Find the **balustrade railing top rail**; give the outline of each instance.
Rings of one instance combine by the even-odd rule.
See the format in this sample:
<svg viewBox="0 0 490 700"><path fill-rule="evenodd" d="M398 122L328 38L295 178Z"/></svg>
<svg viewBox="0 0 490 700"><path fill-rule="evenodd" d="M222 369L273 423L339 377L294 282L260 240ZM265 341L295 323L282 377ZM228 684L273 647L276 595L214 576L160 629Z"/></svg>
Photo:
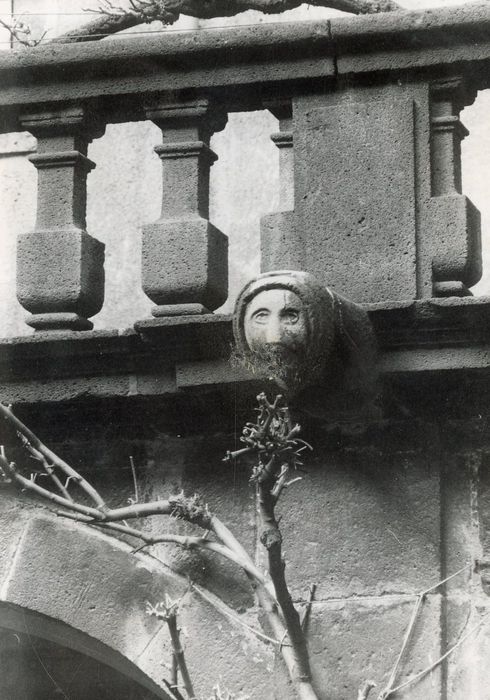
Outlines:
<svg viewBox="0 0 490 700"><path fill-rule="evenodd" d="M454 69L455 64L471 72L479 89L489 85L490 37L490 6L486 4L471 5L414 12L392 13L318 21L270 24L192 31L127 36L78 44L51 43L34 49L3 52L0 56L0 128L4 133L18 129L18 110L37 102L59 102L100 97L107 122L128 121L144 118L140 105L128 99L128 95L175 90L211 90L229 105L229 109L255 109L261 98L274 96L281 82L288 85L297 80L323 79L337 75L379 72L419 71L422 67L438 73ZM246 86L256 86L247 93Z"/></svg>

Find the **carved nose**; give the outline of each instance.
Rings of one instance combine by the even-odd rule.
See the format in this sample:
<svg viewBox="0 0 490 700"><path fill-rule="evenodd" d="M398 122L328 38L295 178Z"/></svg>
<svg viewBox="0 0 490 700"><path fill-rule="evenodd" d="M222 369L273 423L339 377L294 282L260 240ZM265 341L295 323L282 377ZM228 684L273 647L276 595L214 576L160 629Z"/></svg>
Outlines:
<svg viewBox="0 0 490 700"><path fill-rule="evenodd" d="M271 344L278 344L281 340L281 328L279 320L271 320L267 326L265 335L265 339L266 343Z"/></svg>

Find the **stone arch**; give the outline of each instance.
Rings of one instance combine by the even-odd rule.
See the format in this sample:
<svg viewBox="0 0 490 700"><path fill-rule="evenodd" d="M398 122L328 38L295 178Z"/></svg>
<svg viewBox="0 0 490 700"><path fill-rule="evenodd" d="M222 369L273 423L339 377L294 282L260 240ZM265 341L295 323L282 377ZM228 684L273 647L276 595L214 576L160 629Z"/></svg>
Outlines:
<svg viewBox="0 0 490 700"><path fill-rule="evenodd" d="M0 515L0 525L7 524L5 551L0 554L0 627L20 632L28 631L33 635L82 653L114 669L152 693L152 697L165 699L169 698L162 682L165 671L161 662L166 642L161 621L145 614L145 602L163 600L166 593L176 599L185 589L188 583L146 554L132 555L128 545L93 529L34 511L27 511L18 505L16 510Z"/></svg>

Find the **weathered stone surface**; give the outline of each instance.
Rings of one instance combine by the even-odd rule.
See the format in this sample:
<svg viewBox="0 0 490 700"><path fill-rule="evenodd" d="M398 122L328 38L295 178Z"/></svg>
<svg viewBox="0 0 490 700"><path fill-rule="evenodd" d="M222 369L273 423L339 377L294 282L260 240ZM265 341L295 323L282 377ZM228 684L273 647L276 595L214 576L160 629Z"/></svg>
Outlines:
<svg viewBox="0 0 490 700"><path fill-rule="evenodd" d="M36 315L42 314L75 312L85 316L92 316L101 310L104 294L104 274L103 269L104 245L90 236L86 232L76 229L66 230L54 229L33 232L20 236L18 240L17 259L17 295L19 300L27 310Z"/></svg>
<svg viewBox="0 0 490 700"><path fill-rule="evenodd" d="M16 553L5 562L1 559L0 589L2 601L8 602L11 610L2 624L17 630L14 607L22 617L22 608L32 634L66 645L106 663L156 692L163 676L169 677L170 644L165 624L145 614L146 600L154 604L163 599L166 592L175 599L185 591L187 583L162 567L150 557L132 556L128 547L95 531L46 517L37 517L21 524L22 538L15 538ZM230 622L225 605L219 601L213 606L214 598L211 593L211 604L193 592L183 605L180 622L186 631L183 637L189 664L198 687L208 694L216 682L222 678L230 689L257 692L272 686L273 680L270 676L271 654L266 646L238 623ZM246 616L246 624L257 625L254 614ZM39 614L46 616L43 628ZM250 680L250 664L255 671ZM161 690L157 697L167 697ZM0 625L4 612L0 609Z"/></svg>
<svg viewBox="0 0 490 700"><path fill-rule="evenodd" d="M145 292L157 305L184 304L193 304L200 303L209 310L217 309L227 298L227 252L228 248L226 236L204 219L197 217L171 220L163 220L144 226L143 233L142 264L143 288Z"/></svg>
<svg viewBox="0 0 490 700"><path fill-rule="evenodd" d="M313 606L308 635L315 685L321 693L321 697L330 700L351 700L366 680L374 680L378 687L372 692L379 693L384 688L402 646L403 638L415 604L415 596L408 598L388 596L383 598L345 599L329 603L320 602ZM402 662L396 684L401 683L433 663L441 654L439 627L440 600L438 595L428 597L421 609L411 642ZM438 698L441 692L441 670L438 666L434 671L406 690L407 696L418 700ZM277 690L276 698L282 697Z"/></svg>
<svg viewBox="0 0 490 700"><path fill-rule="evenodd" d="M484 61L488 55L488 34L490 26L487 6L481 3L468 6L430 8L420 12L385 13L369 15L357 18L349 17L331 19L332 38L336 46L337 68L340 74L356 73L360 74L375 71L416 71L423 66L436 67L442 64L455 64L462 60ZM475 31L479 34L480 42L473 42L470 38Z"/></svg>
<svg viewBox="0 0 490 700"><path fill-rule="evenodd" d="M429 216L432 223L430 227L434 247L433 268L435 283L456 280L461 281L467 287L471 287L479 281L482 272L481 253L480 213L466 196L457 196L435 197L431 198L429 205ZM449 293L445 296L457 296Z"/></svg>
<svg viewBox="0 0 490 700"><path fill-rule="evenodd" d="M440 535L438 496L439 492L438 468L431 454L417 454L407 445L390 456L368 447L364 449L346 448L338 454L305 458L307 473L302 481L286 492L278 507L281 514L287 577L298 596L311 582L317 582L319 598L380 595L390 593L410 593L423 590L439 580L440 563L439 559Z"/></svg>
<svg viewBox="0 0 490 700"><path fill-rule="evenodd" d="M389 87L381 91L374 88L355 95L349 91L340 97L335 93L318 98L297 98L295 108L295 199L296 228L302 230L298 245L305 245L305 268L337 292L357 302L412 298L416 296L415 258L416 237L413 97L403 89L397 90ZM337 149L333 144L343 144Z"/></svg>
<svg viewBox="0 0 490 700"><path fill-rule="evenodd" d="M25 526L22 538L17 544L15 556L2 571L1 600L52 619L52 633L47 626L45 632L49 639L56 635L56 622L60 626L59 637L74 648L79 648L82 638L79 633L94 638L93 652L96 659L105 653L107 662L119 666L124 659L135 661L158 628L157 622L144 613L144 604L148 597L161 596L165 590L176 593L184 583L175 578L162 575L151 561L145 562L129 556L129 550L122 545L97 533L45 517L32 518ZM73 635L64 632L66 625L74 629ZM160 679L154 673L154 681L160 686ZM134 674L138 679L138 673L136 668Z"/></svg>
<svg viewBox="0 0 490 700"><path fill-rule="evenodd" d="M297 230L294 211L286 211L266 215L261 218L261 272L281 269L290 270L300 270L305 268L305 253L304 242L302 238L301 231Z"/></svg>

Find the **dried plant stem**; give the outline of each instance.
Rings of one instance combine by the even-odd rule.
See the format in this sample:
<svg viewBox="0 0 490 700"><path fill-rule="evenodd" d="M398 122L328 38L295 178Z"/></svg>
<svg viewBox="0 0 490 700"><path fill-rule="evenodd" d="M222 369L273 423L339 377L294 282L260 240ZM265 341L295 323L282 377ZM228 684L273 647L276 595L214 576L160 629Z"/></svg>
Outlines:
<svg viewBox="0 0 490 700"><path fill-rule="evenodd" d="M296 656L294 672L294 680L296 684L309 684L311 680L311 672L306 642L299 615L293 603L285 578L285 563L282 556L282 536L275 515L275 505L277 501L272 492L277 476L277 471L271 464L269 469L264 469L265 479L258 482L258 491L259 509L262 526L261 541L268 553L269 571L274 587L277 599L283 615L289 637ZM309 696L304 697L317 697L313 694Z"/></svg>
<svg viewBox="0 0 490 700"><path fill-rule="evenodd" d="M368 680L364 684L359 690L357 700L367 700L371 690L375 687L376 687L376 683L372 681Z"/></svg>
<svg viewBox="0 0 490 700"><path fill-rule="evenodd" d="M259 583L267 587L267 582L264 576L245 551L233 549L221 542L217 542L198 536L188 536L166 533L152 536L134 528L119 523L103 520L96 520L92 517L79 513L71 513L67 511L58 511L57 515L105 529L111 530L134 537L145 542L142 546L135 548L134 553L145 547L163 543L171 543L190 549L195 548L214 552L230 560L239 566ZM221 522L219 530L223 531L224 526ZM113 511L108 511L108 515L110 518ZM214 522L219 523L219 519L213 518ZM171 515L171 505L167 514ZM25 488L31 488L29 483Z"/></svg>
<svg viewBox="0 0 490 700"><path fill-rule="evenodd" d="M488 612L482 619L465 634L446 652L429 666L397 686L391 689L386 697L392 695L398 691L414 683L433 670L449 656L469 637L477 632L482 626L484 622L490 615Z"/></svg>
<svg viewBox="0 0 490 700"><path fill-rule="evenodd" d="M8 30L12 38L22 45L28 48L33 48L41 42L45 35L45 33L38 39L32 38L32 31L29 25L18 19L13 18L11 23L0 18L0 26L1 26Z"/></svg>
<svg viewBox="0 0 490 700"><path fill-rule="evenodd" d="M384 700L394 693L397 688L394 688L395 682L401 662L410 640L423 603L428 594L470 568L472 564L468 564L457 571L418 594L408 625L405 632L401 648L389 677L387 684L378 696L378 700ZM429 669L430 670L446 657L444 656ZM425 670L420 676L425 674L429 670Z"/></svg>
<svg viewBox="0 0 490 700"><path fill-rule="evenodd" d="M180 632L177 625L177 614L176 613L169 614L166 619L172 643L173 650L173 654L177 662L181 675L183 685L188 696L189 700L196 700L196 696L188 669L183 649L180 640Z"/></svg>
<svg viewBox="0 0 490 700"><path fill-rule="evenodd" d="M61 472L75 481L85 492L94 503L99 508L103 511L106 507L105 502L95 488L84 479L79 472L74 469L41 442L41 440L14 415L10 408L0 403L0 416L3 416L24 438L33 447L42 455L54 466L59 468Z"/></svg>

